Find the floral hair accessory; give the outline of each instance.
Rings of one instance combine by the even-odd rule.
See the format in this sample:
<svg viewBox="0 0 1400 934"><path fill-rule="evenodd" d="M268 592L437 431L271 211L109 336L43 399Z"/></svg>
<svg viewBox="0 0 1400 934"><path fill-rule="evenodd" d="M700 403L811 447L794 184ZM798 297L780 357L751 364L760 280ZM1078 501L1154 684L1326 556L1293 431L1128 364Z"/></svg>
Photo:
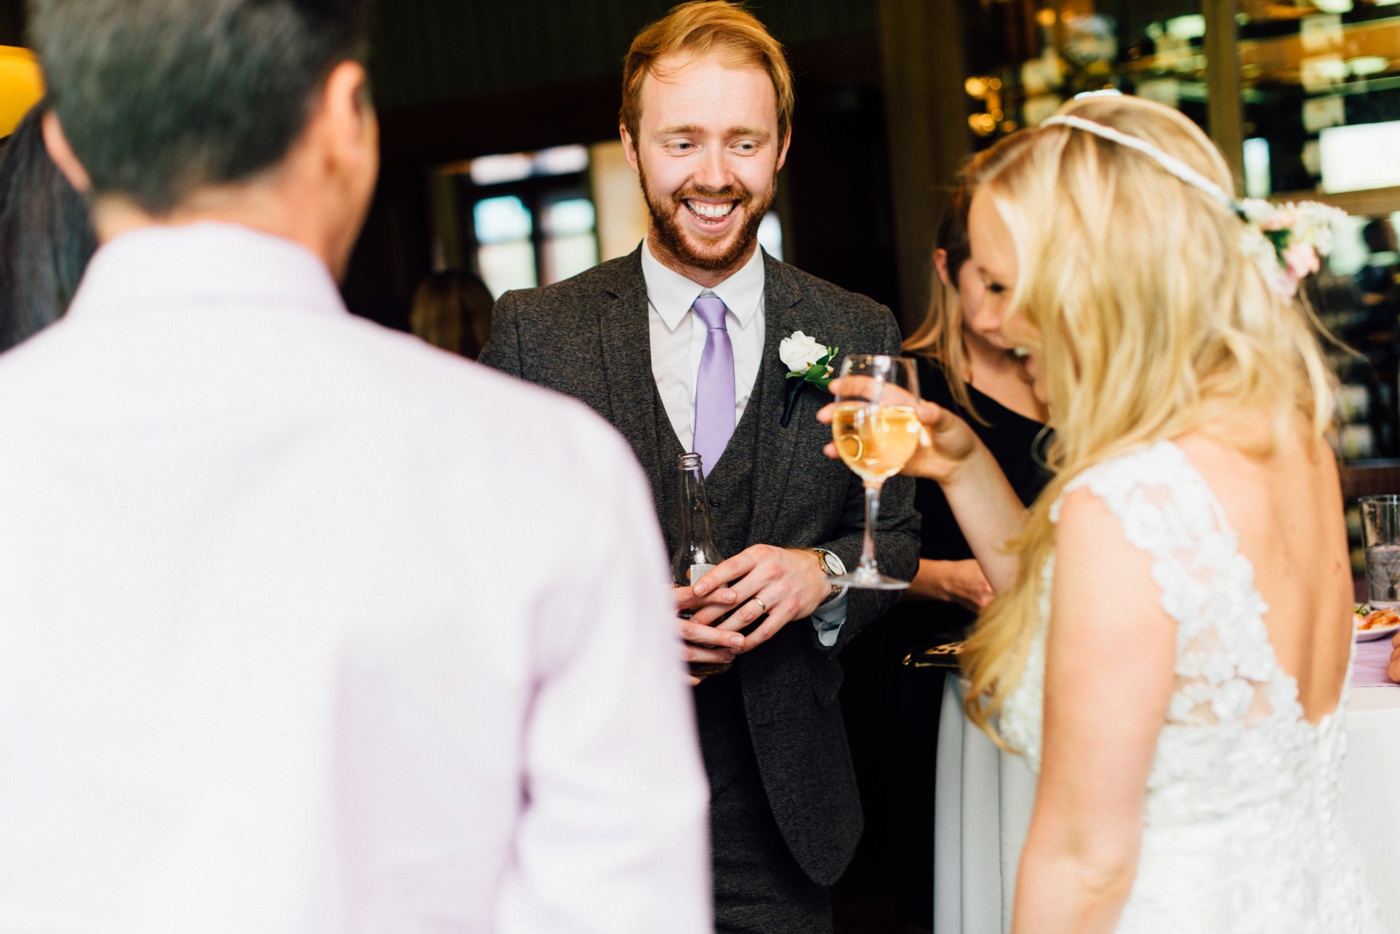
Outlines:
<svg viewBox="0 0 1400 934"><path fill-rule="evenodd" d="M1321 269L1321 257L1331 252L1334 226L1347 216L1341 209L1315 202L1288 203L1279 205L1260 199L1246 199L1237 203L1236 211L1251 229L1246 235L1245 249L1254 258L1266 280L1283 299L1290 300L1296 295L1300 281Z"/></svg>
<svg viewBox="0 0 1400 934"><path fill-rule="evenodd" d="M789 369L786 401L781 424L784 428L788 425L800 390L806 383L812 383L825 390L833 378L834 369L832 362L839 351L838 347L824 345L799 330L781 340L779 347L779 358Z"/></svg>
<svg viewBox="0 0 1400 934"><path fill-rule="evenodd" d="M1321 268L1321 257L1331 251L1333 226L1347 215L1339 209L1316 202L1302 202L1279 205L1260 199L1236 200L1218 185L1181 161L1143 139L1081 117L1067 114L1052 116L1040 125L1062 125L1081 130L1130 148L1152 159L1165 170L1185 183L1206 192L1239 217L1246 225L1242 246L1255 262L1265 280L1282 299L1289 302L1295 298L1300 281Z"/></svg>

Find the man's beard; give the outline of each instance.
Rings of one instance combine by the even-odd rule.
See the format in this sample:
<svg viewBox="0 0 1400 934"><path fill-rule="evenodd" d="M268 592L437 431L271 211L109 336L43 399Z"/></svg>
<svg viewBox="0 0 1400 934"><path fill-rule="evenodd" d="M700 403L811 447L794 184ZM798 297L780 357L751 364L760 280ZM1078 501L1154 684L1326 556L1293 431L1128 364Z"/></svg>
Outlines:
<svg viewBox="0 0 1400 934"><path fill-rule="evenodd" d="M723 272L734 268L746 257L756 240L758 228L773 203L777 178L760 200L741 187L736 186L718 190L691 188L676 192L668 198L661 196L654 198L645 173L639 166L641 186L652 220L651 228L660 249L687 266L712 272ZM688 198L737 201L734 211L742 207L747 214L741 226L728 235L729 247L723 247L723 240L711 241L713 248L702 253L683 229L677 218L680 211L690 210L683 202Z"/></svg>

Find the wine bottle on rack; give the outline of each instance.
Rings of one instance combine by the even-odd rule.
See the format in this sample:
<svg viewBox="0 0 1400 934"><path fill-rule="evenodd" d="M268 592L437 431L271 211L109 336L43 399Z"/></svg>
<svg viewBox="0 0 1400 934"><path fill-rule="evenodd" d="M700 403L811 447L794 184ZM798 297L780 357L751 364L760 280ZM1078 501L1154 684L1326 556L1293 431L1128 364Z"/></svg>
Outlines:
<svg viewBox="0 0 1400 934"><path fill-rule="evenodd" d="M678 544L672 559L673 580L677 586L689 586L723 560L713 541L708 501L706 497L701 457L697 452L679 455L677 466L678 492ZM723 672L730 667L730 663L691 662L689 668L695 677L705 677ZM682 616L688 618L692 611L682 611Z"/></svg>

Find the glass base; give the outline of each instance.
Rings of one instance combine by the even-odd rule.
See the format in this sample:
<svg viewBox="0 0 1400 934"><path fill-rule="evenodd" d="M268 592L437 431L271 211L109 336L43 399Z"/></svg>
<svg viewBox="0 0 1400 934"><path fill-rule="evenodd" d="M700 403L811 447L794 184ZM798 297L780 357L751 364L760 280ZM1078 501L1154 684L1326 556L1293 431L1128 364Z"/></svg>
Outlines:
<svg viewBox="0 0 1400 934"><path fill-rule="evenodd" d="M898 590L907 589L911 582L883 575L877 571L857 568L856 570L837 576L831 576L827 578L830 583L860 589L891 590Z"/></svg>

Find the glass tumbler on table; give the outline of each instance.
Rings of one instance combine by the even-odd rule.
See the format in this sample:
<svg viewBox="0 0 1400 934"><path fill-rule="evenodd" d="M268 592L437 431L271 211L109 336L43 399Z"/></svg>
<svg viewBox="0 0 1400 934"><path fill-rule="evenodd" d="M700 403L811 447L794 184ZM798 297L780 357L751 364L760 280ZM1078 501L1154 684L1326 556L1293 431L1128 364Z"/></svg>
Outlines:
<svg viewBox="0 0 1400 934"><path fill-rule="evenodd" d="M831 582L857 588L893 590L907 588L910 582L880 574L875 557L873 533L878 515L880 491L885 480L899 472L917 449L923 429L913 408L919 391L916 365L912 359L887 355L855 354L847 355L840 370L841 390L837 395L832 425L835 447L846 465L864 480L866 509L862 554L857 568L843 575L830 578Z"/></svg>
<svg viewBox="0 0 1400 934"><path fill-rule="evenodd" d="M1362 497L1360 503L1365 559L1368 603L1376 607L1400 607L1400 495L1387 494Z"/></svg>

